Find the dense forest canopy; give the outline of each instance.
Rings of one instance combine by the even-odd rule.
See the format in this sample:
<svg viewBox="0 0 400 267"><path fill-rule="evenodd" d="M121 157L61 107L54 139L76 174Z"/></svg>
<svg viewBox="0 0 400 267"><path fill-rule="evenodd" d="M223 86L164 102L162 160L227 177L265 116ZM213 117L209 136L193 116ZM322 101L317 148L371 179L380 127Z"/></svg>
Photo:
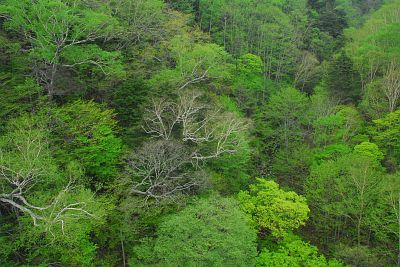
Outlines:
<svg viewBox="0 0 400 267"><path fill-rule="evenodd" d="M400 0L34 0L0 0L0 266L338 266L400 266Z"/></svg>

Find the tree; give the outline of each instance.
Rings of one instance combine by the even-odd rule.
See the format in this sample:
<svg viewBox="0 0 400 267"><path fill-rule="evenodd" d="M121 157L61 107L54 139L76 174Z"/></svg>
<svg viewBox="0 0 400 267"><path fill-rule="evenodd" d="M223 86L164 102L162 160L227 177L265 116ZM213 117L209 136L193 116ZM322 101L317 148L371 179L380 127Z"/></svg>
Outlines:
<svg viewBox="0 0 400 267"><path fill-rule="evenodd" d="M221 111L206 102L201 93L193 91L178 94L177 99L153 99L153 106L145 113L143 129L148 135L156 140L143 145L142 149L131 155L128 160L129 164L128 171L133 178L133 186L131 192L145 196L146 201L149 198L161 199L193 189L203 183L195 173L203 168L206 162L220 158L225 155L234 154L242 147L244 141L240 134L246 129L245 121L231 112Z"/></svg>
<svg viewBox="0 0 400 267"><path fill-rule="evenodd" d="M150 41L152 42L161 41L165 35L163 30L166 19L166 15L163 11L165 4L159 0L137 0L133 1L129 0L118 0L113 2L114 16L118 21L122 28L117 37L123 46L127 47L132 44L137 44Z"/></svg>
<svg viewBox="0 0 400 267"><path fill-rule="evenodd" d="M383 259L381 258L370 249L366 246L357 246L359 245L353 246L339 245L334 253L335 257L340 258L342 261L351 266L365 266L369 267L378 266L386 266Z"/></svg>
<svg viewBox="0 0 400 267"><path fill-rule="evenodd" d="M325 10L321 11L318 18L318 27L323 31L329 33L329 35L335 38L339 38L342 35L343 31L347 26L347 22L345 16L346 15L343 11L343 10L335 8L334 5L334 1L328 1L330 0L326 1L326 6Z"/></svg>
<svg viewBox="0 0 400 267"><path fill-rule="evenodd" d="M360 104L360 110L371 119L378 119L386 115L388 111L388 106L387 99L383 90L382 89L382 79L376 79L365 87L362 101Z"/></svg>
<svg viewBox="0 0 400 267"><path fill-rule="evenodd" d="M342 103L347 103L357 101L359 98L361 85L360 78L358 73L354 68L352 60L348 57L344 51L341 51L340 54L336 55L330 63L328 67L327 74L327 84L329 91L331 95L337 98Z"/></svg>
<svg viewBox="0 0 400 267"><path fill-rule="evenodd" d="M279 154L279 165L284 164L289 165L291 155L295 153L296 147L304 141L308 118L308 106L309 100L305 94L292 87L284 87L270 96L269 102L254 115L257 125L257 134L261 142L260 147L260 153L267 156L261 161L270 161L270 169L276 162L275 156ZM292 175L285 173L274 172L273 174L277 176L280 182L292 186L297 183ZM278 171L281 168L273 168ZM296 169L291 169L296 173ZM268 175L271 174L269 170Z"/></svg>
<svg viewBox="0 0 400 267"><path fill-rule="evenodd" d="M353 233L348 237L359 245L369 242L370 237L366 234L371 229L369 223L372 215L379 207L378 202L382 198L383 180L383 171L379 161L383 156L375 144L365 142L357 146L353 152L342 156L335 160L328 160L320 164L312 167L310 175L307 179L305 185L306 196L309 201L312 212L311 219L312 225L322 232L327 242L331 242L335 240L345 233Z"/></svg>
<svg viewBox="0 0 400 267"><path fill-rule="evenodd" d="M191 36L187 33L175 36L167 43L166 47L168 55L167 60L171 61L170 65L175 67L171 68L168 67L163 69L153 77L151 83L155 86L162 87L162 86L182 89L196 84L217 82L217 84L230 79L230 71L232 67L229 62L230 56L223 48L215 44L210 43L206 43L199 38L198 42L194 42L195 36Z"/></svg>
<svg viewBox="0 0 400 267"><path fill-rule="evenodd" d="M238 204L233 198L224 198L212 196L208 199L200 199L194 205L190 205L180 212L168 217L160 226L157 232L158 238L156 239L154 248L155 258L159 260L160 265L207 266L214 265L245 266L252 265L256 255L255 240L256 236L254 231L247 225L245 217L238 208Z"/></svg>
<svg viewBox="0 0 400 267"><path fill-rule="evenodd" d="M344 266L340 262L335 259L328 260L322 255L318 255L318 251L317 247L311 245L303 241L298 237L292 234L286 234L283 240L279 241L278 244L273 245L273 249L265 249L259 254L257 258L257 262L256 266L264 267L273 266L299 266L309 267L318 266L325 267L323 266L337 267Z"/></svg>
<svg viewBox="0 0 400 267"><path fill-rule="evenodd" d="M373 139L388 156L392 156L398 160L400 160L400 148L399 144L400 136L400 110L396 111L388 114L384 117L380 119L374 120L375 128L373 131Z"/></svg>
<svg viewBox="0 0 400 267"><path fill-rule="evenodd" d="M29 1L21 1L9 0L0 5L0 13L7 19L4 25L7 30L23 33L23 37L21 41L26 47L32 62L32 68L38 82L45 87L50 101L56 93L58 82L62 76L61 72L92 65L105 74L123 75L119 52L108 52L93 42L108 39L115 31L118 23L103 6L96 9L87 5L82 0L71 3L55 0L43 0L37 1L33 4Z"/></svg>
<svg viewBox="0 0 400 267"><path fill-rule="evenodd" d="M273 181L258 178L257 183L250 186L250 190L240 192L238 196L242 209L249 217L259 231L261 236L270 233L275 237L282 237L287 231L295 229L305 224L305 222L308 218L309 209L307 205L306 200L303 196L299 196L294 192L287 192L279 188L279 185Z"/></svg>
<svg viewBox="0 0 400 267"><path fill-rule="evenodd" d="M304 51L301 56L296 71L294 78L294 85L296 86L302 91L313 85L313 82L318 74L318 68L319 62L317 58L311 53L307 51ZM310 90L305 90L308 91Z"/></svg>
<svg viewBox="0 0 400 267"><path fill-rule="evenodd" d="M205 31L210 33L214 40L228 51L236 58L249 53L256 55L261 57L264 64L263 72L266 78L278 81L289 80L294 71L296 61L299 55L299 46L303 45L302 39L306 30L306 17L299 13L305 9L306 1L272 1L262 2L249 0L245 1L236 0L232 1L218 0L220 1L201 0L199 8L199 20L201 28Z"/></svg>
<svg viewBox="0 0 400 267"><path fill-rule="evenodd" d="M144 117L144 129L146 133L155 138L159 138L165 140L177 139L185 143L197 145L198 149L193 151L192 158L198 161L216 158L226 153L235 153L240 140L235 137L238 133L246 128L245 122L237 117L233 113L220 111L211 105L206 104L205 100L201 99L203 95L201 93L193 91L189 91L184 93L180 93L176 101L169 101L165 99L154 99L152 107L147 112Z"/></svg>
<svg viewBox="0 0 400 267"><path fill-rule="evenodd" d="M150 197L159 201L171 197L179 193L194 190L200 187L204 182L204 174L192 167L196 164L189 150L185 148L182 144L171 141L172 142L161 140L144 144L140 151L134 152L129 159L127 167L128 175L132 177L134 181L130 192L144 196L146 202Z"/></svg>
<svg viewBox="0 0 400 267"><path fill-rule="evenodd" d="M194 15L198 15L198 10L200 3L200 1L198 0L182 0L184 1L178 0L167 0L167 2L170 7L185 13L191 13Z"/></svg>
<svg viewBox="0 0 400 267"><path fill-rule="evenodd" d="M21 51L21 45L15 40L3 34L0 37L0 55L1 53L0 60L3 64L0 64L0 93L2 96L0 100L0 128L4 129L9 118L17 117L26 112L30 111L34 105L36 105L42 90L32 78L25 75L29 70L29 59L25 57Z"/></svg>
<svg viewBox="0 0 400 267"><path fill-rule="evenodd" d="M400 246L399 248L400 240L400 190L399 185L400 177L398 172L387 176L384 181L384 189L380 203L379 210L377 210L371 220L371 225L373 232L377 239L377 242L381 249L387 256L391 262L399 264L400 262Z"/></svg>
<svg viewBox="0 0 400 267"><path fill-rule="evenodd" d="M259 103L265 99L264 83L263 70L263 64L262 59L258 56L251 54L246 54L238 58L237 63L234 80L235 94L236 99L240 108L245 111L248 116L253 113Z"/></svg>
<svg viewBox="0 0 400 267"><path fill-rule="evenodd" d="M56 108L48 110L50 114L49 121L51 127L51 131L54 137L53 141L54 145L58 147L56 154L58 159L64 163L75 160L81 163L87 175L92 176L104 181L109 180L115 176L117 170L116 166L119 161L119 158L122 152L122 141L116 136L117 132L117 121L114 119L115 115L112 110L104 109L101 105L97 104L92 101L87 102L79 100L72 103Z"/></svg>
<svg viewBox="0 0 400 267"><path fill-rule="evenodd" d="M66 212L80 212L84 215L91 215L81 207L86 205L80 202L65 207L61 207L58 214L54 214L54 209L58 208L58 203L65 193L71 190L73 179L66 184L64 180L65 188L60 192L58 196L44 194L43 196L36 195L39 199L48 198L47 202L53 198L55 198L50 205L41 205L33 203L27 199L35 196L30 195L32 190L36 188L38 183L42 183L42 187L53 185L59 187L63 182L63 177L57 172L57 168L54 161L51 157L46 140L48 133L40 125L36 125L32 118L27 117L23 117L12 122L9 127L10 131L1 141L0 174L2 187L2 191L0 195L0 201L30 216L35 226L41 221L47 224L50 230L53 223L65 224L62 218ZM52 208L53 210L49 215L47 214Z"/></svg>
<svg viewBox="0 0 400 267"><path fill-rule="evenodd" d="M389 66L386 72L386 74L383 80L383 90L387 99L389 107L388 109L390 113L391 112L395 111L396 108L398 104L398 101L400 97L400 68L396 63L392 61Z"/></svg>
<svg viewBox="0 0 400 267"><path fill-rule="evenodd" d="M268 103L265 107L260 115L258 115L260 120L266 124L269 129L273 131L268 137L275 141L274 147L285 149L287 156L290 148L293 144L302 140L303 138L303 132L302 127L306 122L307 115L306 112L308 99L305 95L294 88L290 87L285 87L280 90L271 96Z"/></svg>
<svg viewBox="0 0 400 267"><path fill-rule="evenodd" d="M368 142L363 142L354 147L354 153L355 153L361 156L366 157L370 159L374 162L378 162L382 160L383 160L384 157L382 152L380 150L376 144Z"/></svg>
<svg viewBox="0 0 400 267"><path fill-rule="evenodd" d="M34 118L25 116L9 122L8 133L0 138L0 185L1 231L7 231L12 234L3 236L1 247L5 249L1 259L15 259L14 263L27 264L37 261L45 263L57 260L67 265L72 264L84 265L92 262L95 255L95 246L89 239L90 233L95 225L101 224L106 210L100 205L92 192L84 188L80 183L82 172L77 165L72 162L66 167L65 171L59 170L55 160L51 156L48 140L49 133L41 122ZM14 250L8 251L8 246L13 246ZM16 257L23 254L27 257Z"/></svg>
<svg viewBox="0 0 400 267"><path fill-rule="evenodd" d="M363 92L369 84L386 76L385 81L388 84L383 87L383 91L387 91L387 97L389 97L391 102L396 99L395 94L390 95L396 91L396 75L393 71L397 68L397 63L400 57L399 49L400 45L400 39L398 35L400 17L398 16L399 6L398 1L392 1L385 4L370 16L361 28L348 30L346 35L351 37L352 41L346 47L347 52L352 58L361 77ZM388 105L390 110L393 103Z"/></svg>
<svg viewBox="0 0 400 267"><path fill-rule="evenodd" d="M314 129L314 144L320 147L325 147L329 145L336 144L351 144L356 137L362 131L363 121L357 109L347 106L337 106L335 111L331 111L331 114L312 120L312 125Z"/></svg>

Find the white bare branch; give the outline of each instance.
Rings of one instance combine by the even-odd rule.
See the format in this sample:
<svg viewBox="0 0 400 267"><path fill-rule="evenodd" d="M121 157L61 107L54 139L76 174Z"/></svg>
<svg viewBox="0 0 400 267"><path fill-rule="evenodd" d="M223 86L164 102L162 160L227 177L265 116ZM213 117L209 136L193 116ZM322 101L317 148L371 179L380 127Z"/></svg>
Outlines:
<svg viewBox="0 0 400 267"><path fill-rule="evenodd" d="M146 199L151 198L158 200L168 197L179 192L184 192L193 188L201 185L201 179L189 171L193 167L192 156L183 145L172 141L160 140L155 142L147 143L143 146L141 150L131 156L128 162L128 173L133 176L135 181L129 192L145 196Z"/></svg>
<svg viewBox="0 0 400 267"><path fill-rule="evenodd" d="M144 117L143 129L152 137L159 140L144 145L142 149L130 158L128 167L132 175L136 179L130 191L132 193L144 196L146 200L150 198L159 199L168 197L178 192L184 192L197 187L203 183L194 173L198 172L207 160L215 159L223 155L236 153L241 141L240 134L246 127L246 123L233 114L213 108L203 97L201 93L194 91L181 92L175 101L164 99L155 99L152 103L152 107L148 109Z"/></svg>
<svg viewBox="0 0 400 267"><path fill-rule="evenodd" d="M38 185L46 180L52 173L47 170L52 167L46 164L50 157L43 131L39 130L32 126L20 125L18 124L10 136L6 146L0 147L0 203L8 207L13 211L26 214L30 216L35 226L42 225L50 232L56 224L61 225L63 229L66 222L73 218L82 218L86 216L94 216L86 209L87 203L83 202L71 203L65 200L67 195L75 189L74 184L75 181L72 176L69 177L70 181L58 194L48 199L47 204L40 204L34 203L33 198Z"/></svg>
<svg viewBox="0 0 400 267"><path fill-rule="evenodd" d="M394 61L392 61L389 66L386 72L386 74L383 81L383 89L389 105L389 112L393 112L396 108L397 107L400 96L400 68L398 64Z"/></svg>

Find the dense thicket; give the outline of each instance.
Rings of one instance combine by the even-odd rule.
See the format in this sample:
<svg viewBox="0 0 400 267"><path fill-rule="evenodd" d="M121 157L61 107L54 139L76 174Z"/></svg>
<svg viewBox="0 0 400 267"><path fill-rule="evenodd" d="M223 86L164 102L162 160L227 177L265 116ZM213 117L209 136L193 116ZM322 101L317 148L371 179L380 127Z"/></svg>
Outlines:
<svg viewBox="0 0 400 267"><path fill-rule="evenodd" d="M366 266L400 266L400 0L181 0L88 0L0 0L0 266Z"/></svg>

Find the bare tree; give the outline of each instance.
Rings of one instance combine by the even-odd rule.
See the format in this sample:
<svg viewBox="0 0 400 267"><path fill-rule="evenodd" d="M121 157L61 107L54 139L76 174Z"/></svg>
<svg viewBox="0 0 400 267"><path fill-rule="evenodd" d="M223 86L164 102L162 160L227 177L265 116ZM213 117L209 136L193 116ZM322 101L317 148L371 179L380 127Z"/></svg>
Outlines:
<svg viewBox="0 0 400 267"><path fill-rule="evenodd" d="M202 60L199 60L190 72L186 73L182 73L183 77L183 81L180 87L178 88L181 90L188 86L192 84L199 83L206 80L210 79L209 71L214 66L210 66L206 68L201 68L202 64Z"/></svg>
<svg viewBox="0 0 400 267"><path fill-rule="evenodd" d="M198 92L191 92L186 92L180 93L176 101L172 101L164 99L153 100L153 105L147 112L144 118L144 130L153 137L168 140L175 138L185 143L192 143L197 145L197 149L194 153L193 158L200 160L215 158L225 153L235 153L240 141L237 135L247 127L243 120L239 119L234 114L213 108L212 106L201 101L202 94ZM202 152L201 146L208 144L212 149L208 149L208 153Z"/></svg>
<svg viewBox="0 0 400 267"><path fill-rule="evenodd" d="M128 173L138 180L131 188L131 192L137 194L145 196L145 199L153 198L157 200L169 197L177 193L188 191L202 185L203 177L198 174L199 168L197 168L189 150L181 144L173 141L159 140L159 141L147 143L137 152L132 155L128 162Z"/></svg>
<svg viewBox="0 0 400 267"><path fill-rule="evenodd" d="M392 61L387 69L386 74L383 80L383 89L389 105L389 111L392 112L396 109L400 95L400 69L397 63L393 61Z"/></svg>
<svg viewBox="0 0 400 267"><path fill-rule="evenodd" d="M157 140L150 143L146 143L138 152L133 154L128 161L128 173L135 178L130 192L145 196L145 200L152 198L157 200L172 196L177 193L187 192L204 184L204 175L199 175L206 161L217 158L225 154L234 154L241 145L240 133L246 128L246 124L233 114L213 108L211 104L206 104L201 93L197 92L182 92L175 101L164 99L155 99L151 108L148 109L144 119L144 131Z"/></svg>
<svg viewBox="0 0 400 267"><path fill-rule="evenodd" d="M306 52L303 52L295 74L294 84L300 87L301 90L303 90L306 84L315 76L317 69L318 64L319 64L318 60L314 55L309 52L305 51Z"/></svg>

